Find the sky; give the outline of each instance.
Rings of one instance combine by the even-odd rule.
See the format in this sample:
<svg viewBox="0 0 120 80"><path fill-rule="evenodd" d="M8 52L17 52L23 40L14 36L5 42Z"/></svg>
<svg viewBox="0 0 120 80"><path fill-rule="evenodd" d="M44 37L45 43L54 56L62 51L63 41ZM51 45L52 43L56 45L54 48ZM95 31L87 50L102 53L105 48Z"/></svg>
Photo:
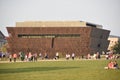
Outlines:
<svg viewBox="0 0 120 80"><path fill-rule="evenodd" d="M110 33L111 35L120 36L120 0L0 0L0 29L5 36L9 36L8 35L6 28L7 27L15 27L16 23L16 22L27 21L82 21L89 22L101 25L102 25L104 30L105 29L112 31Z"/></svg>

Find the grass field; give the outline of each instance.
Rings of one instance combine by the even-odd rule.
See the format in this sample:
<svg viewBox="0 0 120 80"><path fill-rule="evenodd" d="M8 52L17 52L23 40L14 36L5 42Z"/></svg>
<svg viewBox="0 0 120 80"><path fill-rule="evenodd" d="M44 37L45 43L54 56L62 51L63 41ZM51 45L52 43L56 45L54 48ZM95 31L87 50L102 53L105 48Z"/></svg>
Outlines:
<svg viewBox="0 0 120 80"><path fill-rule="evenodd" d="M110 61L108 60L82 60L68 61L64 60L66 61L46 61L30 62L19 62L13 63L15 62L9 63L0 63L0 80L120 80L120 70L105 70L104 68L107 64ZM117 60L118 64L120 65L120 60Z"/></svg>

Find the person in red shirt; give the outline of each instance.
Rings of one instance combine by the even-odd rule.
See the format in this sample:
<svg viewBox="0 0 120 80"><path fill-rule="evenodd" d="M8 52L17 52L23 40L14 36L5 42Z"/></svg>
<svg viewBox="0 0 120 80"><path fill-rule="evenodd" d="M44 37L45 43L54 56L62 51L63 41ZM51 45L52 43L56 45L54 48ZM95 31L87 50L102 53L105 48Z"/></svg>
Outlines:
<svg viewBox="0 0 120 80"><path fill-rule="evenodd" d="M13 55L14 62L16 62L17 54L15 52Z"/></svg>
<svg viewBox="0 0 120 80"><path fill-rule="evenodd" d="M111 60L108 64L108 69L113 69L114 68L114 64Z"/></svg>

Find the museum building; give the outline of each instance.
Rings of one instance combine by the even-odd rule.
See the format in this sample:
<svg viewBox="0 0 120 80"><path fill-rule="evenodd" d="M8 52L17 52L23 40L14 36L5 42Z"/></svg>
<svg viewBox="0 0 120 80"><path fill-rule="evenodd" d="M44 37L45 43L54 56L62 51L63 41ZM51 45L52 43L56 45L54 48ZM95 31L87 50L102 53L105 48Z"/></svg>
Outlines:
<svg viewBox="0 0 120 80"><path fill-rule="evenodd" d="M108 39L110 31L102 28L102 25L95 24L82 21L26 21L24 22L16 22L16 26L14 27L7 27L8 32L9 36L7 39L9 45L8 50L8 51L12 53L16 52L17 53L21 51L23 51L26 53L30 52L35 53L36 51L39 55L39 53L43 53L43 54L47 53L51 58L54 57L56 52L59 52L60 54L60 55L64 56L68 53L70 54L75 53L76 56L87 55L88 53L92 54L98 52L107 51L107 50L109 43Z"/></svg>

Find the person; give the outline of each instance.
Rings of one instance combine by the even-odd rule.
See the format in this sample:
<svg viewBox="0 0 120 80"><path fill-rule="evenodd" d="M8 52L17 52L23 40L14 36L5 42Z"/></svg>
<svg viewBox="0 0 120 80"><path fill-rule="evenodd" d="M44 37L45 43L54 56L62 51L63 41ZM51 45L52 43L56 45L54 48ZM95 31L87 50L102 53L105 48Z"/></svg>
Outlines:
<svg viewBox="0 0 120 80"><path fill-rule="evenodd" d="M66 54L66 60L69 60L70 56L70 54Z"/></svg>
<svg viewBox="0 0 120 80"><path fill-rule="evenodd" d="M94 52L93 58L96 59L96 54Z"/></svg>
<svg viewBox="0 0 120 80"><path fill-rule="evenodd" d="M48 55L49 54L45 53L45 59L48 59Z"/></svg>
<svg viewBox="0 0 120 80"><path fill-rule="evenodd" d="M107 61L109 58L108 54L105 54L107 55L105 56Z"/></svg>
<svg viewBox="0 0 120 80"><path fill-rule="evenodd" d="M25 61L28 61L28 56L29 55L25 54Z"/></svg>
<svg viewBox="0 0 120 80"><path fill-rule="evenodd" d="M9 61L12 62L12 55L10 53L9 57Z"/></svg>
<svg viewBox="0 0 120 80"><path fill-rule="evenodd" d="M107 67L104 68L106 69L119 69L119 67L116 61L111 61L109 62Z"/></svg>
<svg viewBox="0 0 120 80"><path fill-rule="evenodd" d="M119 69L119 67L117 61L112 62L114 63L114 69Z"/></svg>
<svg viewBox="0 0 120 80"><path fill-rule="evenodd" d="M17 54L15 52L13 55L14 62L16 62Z"/></svg>
<svg viewBox="0 0 120 80"><path fill-rule="evenodd" d="M43 53L39 53L39 58L42 59L43 59L42 54Z"/></svg>
<svg viewBox="0 0 120 80"><path fill-rule="evenodd" d="M98 51L96 54L96 59L100 59L100 53Z"/></svg>
<svg viewBox="0 0 120 80"><path fill-rule="evenodd" d="M28 58L30 62L32 59L32 55L30 51L28 54Z"/></svg>
<svg viewBox="0 0 120 80"><path fill-rule="evenodd" d="M20 54L21 60L22 61L24 61L25 57L25 55L23 51L22 51L18 54Z"/></svg>
<svg viewBox="0 0 120 80"><path fill-rule="evenodd" d="M91 59L91 55L89 53L87 56L87 59Z"/></svg>
<svg viewBox="0 0 120 80"><path fill-rule="evenodd" d="M33 61L37 61L37 53L34 53L33 56Z"/></svg>
<svg viewBox="0 0 120 80"><path fill-rule="evenodd" d="M72 52L72 60L74 60L75 56L74 52L73 54Z"/></svg>
<svg viewBox="0 0 120 80"><path fill-rule="evenodd" d="M114 64L111 60L108 64L108 69L114 69Z"/></svg>
<svg viewBox="0 0 120 80"><path fill-rule="evenodd" d="M57 51L56 55L56 59L59 59L59 53Z"/></svg>
<svg viewBox="0 0 120 80"><path fill-rule="evenodd" d="M104 67L104 69L113 69L114 65L112 61L110 61L107 66L108 67Z"/></svg>
<svg viewBox="0 0 120 80"><path fill-rule="evenodd" d="M70 59L68 58L68 54L66 54L66 60Z"/></svg>

